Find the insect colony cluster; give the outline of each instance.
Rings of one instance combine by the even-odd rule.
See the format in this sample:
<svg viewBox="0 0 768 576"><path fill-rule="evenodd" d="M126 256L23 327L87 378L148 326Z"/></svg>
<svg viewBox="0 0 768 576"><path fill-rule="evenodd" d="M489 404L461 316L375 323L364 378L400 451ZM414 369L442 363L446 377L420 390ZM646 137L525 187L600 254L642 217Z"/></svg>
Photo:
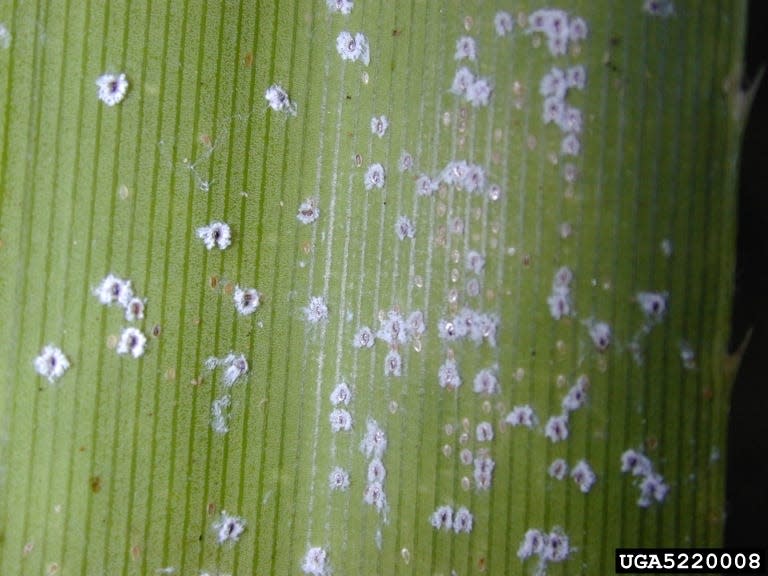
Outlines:
<svg viewBox="0 0 768 576"><path fill-rule="evenodd" d="M444 391L455 391L463 385L462 374L452 347L467 343L495 348L500 322L498 315L457 305L460 296L452 288L447 298L451 314L436 320L437 335L447 351L435 379ZM560 153L563 158L579 158L584 115L566 100L570 90L585 90L587 72L582 64L564 68L553 66L541 79L538 92L542 98L542 123L555 125L562 133ZM419 352L428 325L420 309L404 314L396 307L379 315L380 329L359 326L351 345L362 352L380 342L387 346L383 369L385 377L401 377L405 369L399 348L410 345ZM569 43L579 44L588 37L587 23L561 10L543 9L514 19L508 12L497 12L493 23L498 39L514 34L516 23L540 46L542 39L553 58L568 54ZM414 178L416 196L429 197L441 190L485 196L493 203L501 198L501 186L489 182L485 167L461 158L449 161L437 174L420 174ZM473 467L472 481L467 475L460 480L463 490L490 491L495 465L490 452L496 432L491 422L481 421L474 428L475 451L470 450L471 424L466 417L460 425L458 458L461 465ZM385 518L389 508L385 491L387 434L375 419L368 417L359 449L367 461L367 476L362 500ZM472 35L457 38L454 57L458 66L448 91L473 108L487 107L493 98L494 79L475 75L471 68L482 52ZM248 376L249 364L243 353L231 352L222 357L209 357L203 366L207 372L219 371L222 394L211 403L211 427L218 435L229 431L230 389ZM526 532L516 554L523 561L536 556L539 560L538 573L544 573L548 562L564 562L574 551L566 533L557 525L548 532L533 527ZM621 457L621 471L631 473L640 492L637 504L642 507L663 502L670 488L645 455L630 448ZM134 294L131 281L109 273L92 291L102 305L121 307L126 321L132 323L143 319L147 300ZM549 417L542 432L553 444L568 439L570 414L586 405L590 380L582 374L561 399L562 413ZM646 320L628 345L638 363L642 362L641 340L666 316L669 295L665 292L638 292L635 298ZM553 320L576 317L571 290L574 274L566 265L556 270L547 303ZM439 505L427 520L435 530L460 534L472 532L475 519L467 506ZM349 410L354 390L342 381L330 393L329 425L334 433L351 433L354 419ZM582 458L571 467L560 457L552 462L547 471L551 478L562 481L569 475L582 493L589 493L598 478L587 461ZM337 36L334 47L343 61L368 65L372 54L366 35L344 31ZM71 366L63 351L49 343L34 361L35 370L53 384L59 380ZM126 74L104 74L97 79L98 97L110 108L124 100L129 88ZM234 234L226 222L216 220L195 230L206 250L226 250L232 243ZM480 251L467 249L464 255L467 300L479 296L485 267L485 257ZM246 519L223 512L211 526L220 544L237 542L246 528ZM116 353L138 359L144 354L147 338L137 327L127 326L113 344ZM328 550L310 545L300 565L305 574L323 576L331 573ZM497 365L481 369L473 378L473 391L482 399L501 393ZM236 311L245 317L254 313L263 301L258 289L236 285L231 297ZM295 117L299 108L281 85L273 83L264 93L269 109ZM531 405L516 405L498 426L539 430L539 421ZM597 351L605 351L613 341L609 324L589 318L583 322ZM388 170L380 163L371 163L365 170L362 183L367 192L385 188ZM307 323L314 324L328 320L328 307L323 296L313 296L303 311ZM328 490L347 492L352 482L348 469L336 465L328 475ZM308 198L299 206L296 218L303 224L312 225L321 217L317 198ZM412 240L418 231L408 215L399 215L394 230L400 241ZM370 118L371 133L380 139L387 136L390 121L384 114ZM346 16L354 9L352 0L326 0L329 10ZM401 173L412 171L415 162L410 153L403 151L396 166ZM681 356L687 368L695 367L693 352L687 343L680 342ZM567 162L562 173L568 184L579 178L576 164ZM465 220L456 216L448 225L453 234L464 234ZM560 227L563 238L571 234L571 227L566 222ZM663 17L673 14L670 2L664 2ZM447 443L442 452L450 457L453 448ZM446 433L454 435L454 425L445 424ZM646 2L644 9L649 12L657 5ZM672 253L666 240L665 256Z"/></svg>

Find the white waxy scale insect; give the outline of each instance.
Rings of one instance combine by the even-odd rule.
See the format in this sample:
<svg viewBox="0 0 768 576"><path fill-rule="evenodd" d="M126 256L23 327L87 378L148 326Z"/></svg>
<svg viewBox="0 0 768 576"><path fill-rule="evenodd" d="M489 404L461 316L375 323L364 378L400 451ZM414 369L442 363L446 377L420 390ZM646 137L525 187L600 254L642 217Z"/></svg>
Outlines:
<svg viewBox="0 0 768 576"><path fill-rule="evenodd" d="M111 107L120 103L126 96L129 86L127 78L124 73L118 74L105 73L97 78L96 85L98 88L98 98L105 104Z"/></svg>
<svg viewBox="0 0 768 576"><path fill-rule="evenodd" d="M333 432L350 431L352 428L352 418L349 412L344 409L337 408L330 413L329 418Z"/></svg>
<svg viewBox="0 0 768 576"><path fill-rule="evenodd" d="M544 561L551 562L561 562L567 559L571 552L570 544L568 536L559 528L556 528L548 534L541 552L541 557Z"/></svg>
<svg viewBox="0 0 768 576"><path fill-rule="evenodd" d="M589 333L595 347L600 351L605 351L610 346L612 338L612 332L610 326L604 322L596 322L591 325L589 329Z"/></svg>
<svg viewBox="0 0 768 576"><path fill-rule="evenodd" d="M377 136L381 138L386 134L389 124L388 119L386 115L381 115L372 117L370 124L372 134Z"/></svg>
<svg viewBox="0 0 768 576"><path fill-rule="evenodd" d="M643 11L648 14L656 17L667 18L675 15L675 7L672 0L644 0L643 5Z"/></svg>
<svg viewBox="0 0 768 576"><path fill-rule="evenodd" d="M514 28L514 20L511 14L505 11L500 11L495 14L494 21L494 26L497 37L503 37L512 32Z"/></svg>
<svg viewBox="0 0 768 576"><path fill-rule="evenodd" d="M588 493L596 481L596 475L587 461L582 459L573 467L570 474L575 483L579 486L580 491L583 493Z"/></svg>
<svg viewBox="0 0 768 576"><path fill-rule="evenodd" d="M331 470L329 477L329 486L332 491L346 491L349 487L350 483L349 474L344 468L336 467Z"/></svg>
<svg viewBox="0 0 768 576"><path fill-rule="evenodd" d="M360 61L367 66L370 61L370 56L369 45L366 37L361 33L357 33L353 34L347 31L343 31L337 36L336 45L337 51L343 60L354 61Z"/></svg>
<svg viewBox="0 0 768 576"><path fill-rule="evenodd" d="M309 224L314 222L320 217L320 208L319 210L317 199L313 198L310 198L303 201L300 205L297 214L297 219L304 224Z"/></svg>
<svg viewBox="0 0 768 576"><path fill-rule="evenodd" d="M567 415L559 415L550 417L545 426L544 434L551 442L555 443L566 440L569 434Z"/></svg>
<svg viewBox="0 0 768 576"><path fill-rule="evenodd" d="M348 405L352 397L352 393L349 387L346 383L342 382L335 387L331 393L330 397L330 401L333 406L338 406L342 404Z"/></svg>
<svg viewBox="0 0 768 576"><path fill-rule="evenodd" d="M539 529L528 529L525 534L522 542L518 549L517 554L518 558L524 560L532 556L542 554L547 537Z"/></svg>
<svg viewBox="0 0 768 576"><path fill-rule="evenodd" d="M303 310L306 320L312 324L316 324L328 318L328 309L324 298L320 296L311 297L308 305Z"/></svg>
<svg viewBox="0 0 768 576"><path fill-rule="evenodd" d="M270 108L275 111L283 112L290 115L295 116L297 112L297 107L295 103L291 101L286 91L278 84L273 84L265 90L265 98Z"/></svg>
<svg viewBox="0 0 768 576"><path fill-rule="evenodd" d="M352 344L354 348L370 348L374 345L376 337L373 332L370 328L366 326L362 326L354 335Z"/></svg>
<svg viewBox="0 0 768 576"><path fill-rule="evenodd" d="M235 308L239 314L246 316L255 312L261 304L261 294L254 288L243 288L237 285L233 293L233 299Z"/></svg>
<svg viewBox="0 0 768 576"><path fill-rule="evenodd" d="M586 403L587 397L587 393L589 382L587 376L581 376L573 386L572 386L564 397L561 404L564 412L574 411L582 407Z"/></svg>
<svg viewBox="0 0 768 576"><path fill-rule="evenodd" d="M397 236L401 241L406 239L410 239L414 238L415 234L415 228L411 220L406 216L402 215L398 217L395 223L395 231Z"/></svg>
<svg viewBox="0 0 768 576"><path fill-rule="evenodd" d="M304 573L310 576L328 576L330 573L330 569L328 565L328 553L323 547L310 547L303 560L301 568Z"/></svg>
<svg viewBox="0 0 768 576"><path fill-rule="evenodd" d="M201 239L208 250L216 248L223 250L230 246L232 238L231 230L228 224L218 221L214 221L207 225L197 228L196 235Z"/></svg>
<svg viewBox="0 0 768 576"><path fill-rule="evenodd" d="M413 167L413 158L411 154L407 151L403 150L398 161L398 169L401 173L403 172L410 171Z"/></svg>
<svg viewBox="0 0 768 576"><path fill-rule="evenodd" d="M452 530L453 526L453 508L448 505L441 505L430 515L430 523L436 530Z"/></svg>
<svg viewBox="0 0 768 576"><path fill-rule="evenodd" d="M477 60L477 45L475 39L469 36L462 36L457 41L454 55L454 59L458 61L464 60L475 61Z"/></svg>
<svg viewBox="0 0 768 576"><path fill-rule="evenodd" d="M390 349L387 354L384 361L384 372L385 376L389 376L400 377L402 374L402 359L400 353L394 349Z"/></svg>
<svg viewBox="0 0 768 576"><path fill-rule="evenodd" d="M354 7L354 2L351 0L326 0L326 4L328 8L331 13L339 13L343 15L349 15Z"/></svg>
<svg viewBox="0 0 768 576"><path fill-rule="evenodd" d="M467 270L474 273L478 275L482 273L484 269L485 265L485 257L480 253L474 250L469 250L466 254L465 262L465 266Z"/></svg>
<svg viewBox="0 0 768 576"><path fill-rule="evenodd" d="M488 78L479 78L467 87L465 98L467 102L475 108L488 106L491 98L493 94L494 88L492 81Z"/></svg>
<svg viewBox="0 0 768 576"><path fill-rule="evenodd" d="M227 542L236 543L246 528L246 522L243 518L229 514L223 509L219 519L213 523L212 527L216 535L218 544L223 544Z"/></svg>
<svg viewBox="0 0 768 576"><path fill-rule="evenodd" d="M68 359L61 349L49 343L43 347L40 353L34 360L34 367L36 372L47 379L49 383L53 384L61 378L70 367L70 363Z"/></svg>
<svg viewBox="0 0 768 576"><path fill-rule="evenodd" d="M422 196L432 196L436 190L437 191L439 187L439 183L426 175L420 175L416 180L416 191L417 195Z"/></svg>
<svg viewBox="0 0 768 576"><path fill-rule="evenodd" d="M124 308L130 302L134 295L130 280L120 278L113 274L108 274L93 291L93 293L103 305L110 305L116 303Z"/></svg>
<svg viewBox="0 0 768 576"><path fill-rule="evenodd" d="M146 304L146 300L135 296L129 300L125 307L125 321L132 322L144 319Z"/></svg>
<svg viewBox="0 0 768 576"><path fill-rule="evenodd" d="M367 478L368 482L371 483L378 482L383 484L386 477L386 470L382 462L379 458L374 457L369 463L368 467Z"/></svg>
<svg viewBox="0 0 768 576"><path fill-rule="evenodd" d="M483 421L479 423L476 428L476 440L479 442L488 442L492 441L494 436L493 427L491 423Z"/></svg>
<svg viewBox="0 0 768 576"><path fill-rule="evenodd" d="M473 475L476 488L480 491L491 489L493 471L495 467L495 461L487 455L483 456L479 456L474 459L474 470Z"/></svg>
<svg viewBox="0 0 768 576"><path fill-rule="evenodd" d="M528 405L520 405L514 407L507 415L504 422L514 427L521 427L532 428L537 425L538 420L532 408Z"/></svg>
<svg viewBox="0 0 768 576"><path fill-rule="evenodd" d="M494 367L483 369L478 372L474 378L473 387L475 393L489 395L498 394L500 391L497 369L494 365Z"/></svg>
<svg viewBox="0 0 768 576"><path fill-rule="evenodd" d="M452 390L457 389L462 383L455 360L449 358L441 365L438 371L438 382L441 388Z"/></svg>
<svg viewBox="0 0 768 576"><path fill-rule="evenodd" d="M146 337L139 329L132 327L128 327L123 329L117 343L116 352L120 355L129 355L137 359L141 357L145 353Z"/></svg>
<svg viewBox="0 0 768 576"><path fill-rule="evenodd" d="M376 420L369 418L366 423L366 432L360 446L361 452L368 458L375 457L381 459L387 448L387 437L385 432L379 425Z"/></svg>
<svg viewBox="0 0 768 576"><path fill-rule="evenodd" d="M467 90L475 81L475 74L466 67L459 67L455 73L450 90L451 93L460 96L466 96Z"/></svg>
<svg viewBox="0 0 768 576"><path fill-rule="evenodd" d="M374 163L368 167L364 176L364 185L366 190L370 190L374 188L380 189L383 188L386 180L386 173L384 167L379 163Z"/></svg>
<svg viewBox="0 0 768 576"><path fill-rule="evenodd" d="M564 156L576 156L580 155L581 151L581 144L579 139L577 135L573 133L568 133L561 141L561 154Z"/></svg>
<svg viewBox="0 0 768 576"><path fill-rule="evenodd" d="M455 533L471 533L473 526L473 516L467 508L462 506L457 509L454 515L453 522L453 529Z"/></svg>
<svg viewBox="0 0 768 576"><path fill-rule="evenodd" d="M379 512L385 511L387 507L387 499L381 482L374 481L366 484L363 495L363 499L365 503L374 507Z"/></svg>
<svg viewBox="0 0 768 576"><path fill-rule="evenodd" d="M567 475L569 470L567 462L563 458L558 458L553 461L550 465L548 469L548 474L553 478L559 480L563 480Z"/></svg>
<svg viewBox="0 0 768 576"><path fill-rule="evenodd" d="M669 296L668 292L638 292L635 297L636 300L644 314L651 322L655 323L664 319L668 310L668 302Z"/></svg>

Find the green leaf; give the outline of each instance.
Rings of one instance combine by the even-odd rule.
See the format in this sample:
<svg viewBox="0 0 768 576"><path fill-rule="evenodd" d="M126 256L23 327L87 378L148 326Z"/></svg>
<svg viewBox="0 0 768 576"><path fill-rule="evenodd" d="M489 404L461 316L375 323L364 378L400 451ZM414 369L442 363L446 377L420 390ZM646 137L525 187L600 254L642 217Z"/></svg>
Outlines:
<svg viewBox="0 0 768 576"><path fill-rule="evenodd" d="M722 540L724 449L729 385L725 352L735 235L735 185L741 123L738 84L746 15L745 3L677 2L671 17L647 15L639 2L568 2L559 7L587 21L589 36L558 57L550 54L543 34L526 34L522 24L538 3L515 4L513 33L496 36L493 3L357 1L350 15L331 13L324 2L14 2L0 8L0 183L0 473L0 574L203 574L300 574L307 550L321 545L333 574L405 573L600 574L611 572L616 546L716 546ZM540 81L553 68L586 67L586 89L568 91L565 102L584 113L579 155L561 155L562 130L543 121ZM403 375L385 376L386 342L357 350L352 338L363 324L375 330L389 311L423 311L427 332L398 346ZM380 512L363 501L369 460L360 449L369 419L386 431L386 507ZM499 318L497 342L445 341L437 334L440 320L451 320L464 306ZM415 194L418 174L437 178L448 163L462 159L484 167L486 193L474 194L444 184L431 197ZM127 323L119 306L102 306L92 291L109 272L131 280L135 293L147 299L145 320ZM670 489L663 501L638 507L639 480L621 472L621 454L630 448L646 454ZM564 562L521 561L516 553L528 529L558 530L568 535L572 551ZM547 419L562 412L561 399L582 374L588 378L587 405L570 413L568 440L554 443L544 436ZM464 64L495 87L488 107L474 107L449 91L457 68ZM587 460L598 480L585 495L571 478L556 481L547 472L554 459ZM429 518L439 505L466 506L475 517L470 534L434 530ZM72 366L54 385L35 372L34 359L48 342L62 348ZM352 431L331 431L329 394L342 380L351 386ZM572 314L553 320L546 302L559 267L570 267ZM249 364L247 376L227 389L205 359L243 353ZM111 108L98 100L95 80L103 73L125 73L130 84L125 100ZM341 60L335 40L343 30L367 35L371 64ZM231 225L234 244L225 250L206 250L196 230L216 219ZM146 353L138 359L115 353L120 331L132 323L147 335ZM223 509L248 523L238 542L219 545L214 525ZM479 489L460 450L494 459L491 490ZM237 285L259 289L264 299L253 315L237 315L231 294ZM657 322L644 315L637 297L640 292L668 293L668 312ZM277 82L296 105L296 115L268 109L263 93ZM485 396L472 391L475 374L493 366L499 372L500 394ZM513 406L529 404L539 419L533 430L504 423ZM455 391L438 386L438 369L452 357L464 383ZM230 394L226 434L212 429L212 402ZM456 62L456 41L465 34L477 40L477 62ZM385 187L365 190L364 172L374 162L386 168ZM328 318L313 325L304 310L315 295L327 301ZM595 349L589 328L607 322L613 337L605 352ZM321 211L317 222L303 225L296 217L300 204L310 198ZM336 465L349 470L349 490L330 491L329 474ZM394 225L401 214L413 221L415 238L399 240ZM384 114L390 125L382 139L371 133L370 118ZM476 426L486 420L494 429L491 443L476 440ZM486 258L477 274L464 265L472 249ZM413 170L397 170L404 149L413 156Z"/></svg>

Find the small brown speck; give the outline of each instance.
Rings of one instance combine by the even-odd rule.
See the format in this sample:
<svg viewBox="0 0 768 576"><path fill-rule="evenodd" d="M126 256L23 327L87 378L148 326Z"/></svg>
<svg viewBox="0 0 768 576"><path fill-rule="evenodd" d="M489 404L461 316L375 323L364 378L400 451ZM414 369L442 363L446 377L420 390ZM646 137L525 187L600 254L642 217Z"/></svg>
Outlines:
<svg viewBox="0 0 768 576"><path fill-rule="evenodd" d="M224 287L223 290L225 294L230 295L232 294L234 290L234 286L231 282L227 282Z"/></svg>
<svg viewBox="0 0 768 576"><path fill-rule="evenodd" d="M219 281L218 277L214 275L209 278L209 284L212 289L216 289L218 285Z"/></svg>
<svg viewBox="0 0 768 576"><path fill-rule="evenodd" d="M152 335L155 337L159 337L161 333L161 327L159 324L155 324L152 330Z"/></svg>
<svg viewBox="0 0 768 576"><path fill-rule="evenodd" d="M136 561L140 559L141 555L141 549L139 545L132 545L130 552L132 561Z"/></svg>
<svg viewBox="0 0 768 576"><path fill-rule="evenodd" d="M243 66L245 67L249 67L252 65L253 61L253 52L249 52L244 55L243 60Z"/></svg>
<svg viewBox="0 0 768 576"><path fill-rule="evenodd" d="M523 266L528 267L531 265L531 261L532 259L530 255L528 254L524 254L522 260L522 262Z"/></svg>
<svg viewBox="0 0 768 576"><path fill-rule="evenodd" d="M216 513L217 507L215 503L212 502L207 505L207 513L210 517Z"/></svg>
<svg viewBox="0 0 768 576"><path fill-rule="evenodd" d="M95 494L95 493L99 493L101 489L101 480L100 476L92 476L89 480L89 484L92 492Z"/></svg>

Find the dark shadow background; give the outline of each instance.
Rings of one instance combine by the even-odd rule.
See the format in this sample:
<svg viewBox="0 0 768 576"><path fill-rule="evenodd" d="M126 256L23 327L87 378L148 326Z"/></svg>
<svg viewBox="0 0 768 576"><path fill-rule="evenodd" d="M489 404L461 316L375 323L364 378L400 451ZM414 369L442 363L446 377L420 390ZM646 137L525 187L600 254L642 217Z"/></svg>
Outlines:
<svg viewBox="0 0 768 576"><path fill-rule="evenodd" d="M738 250L729 352L734 353L752 330L732 391L727 446L726 515L724 545L730 548L758 546L768 551L768 87L768 75L763 78L752 107L744 137L740 169ZM766 47L768 40L768 0L750 0L744 87L749 86L768 61Z"/></svg>

